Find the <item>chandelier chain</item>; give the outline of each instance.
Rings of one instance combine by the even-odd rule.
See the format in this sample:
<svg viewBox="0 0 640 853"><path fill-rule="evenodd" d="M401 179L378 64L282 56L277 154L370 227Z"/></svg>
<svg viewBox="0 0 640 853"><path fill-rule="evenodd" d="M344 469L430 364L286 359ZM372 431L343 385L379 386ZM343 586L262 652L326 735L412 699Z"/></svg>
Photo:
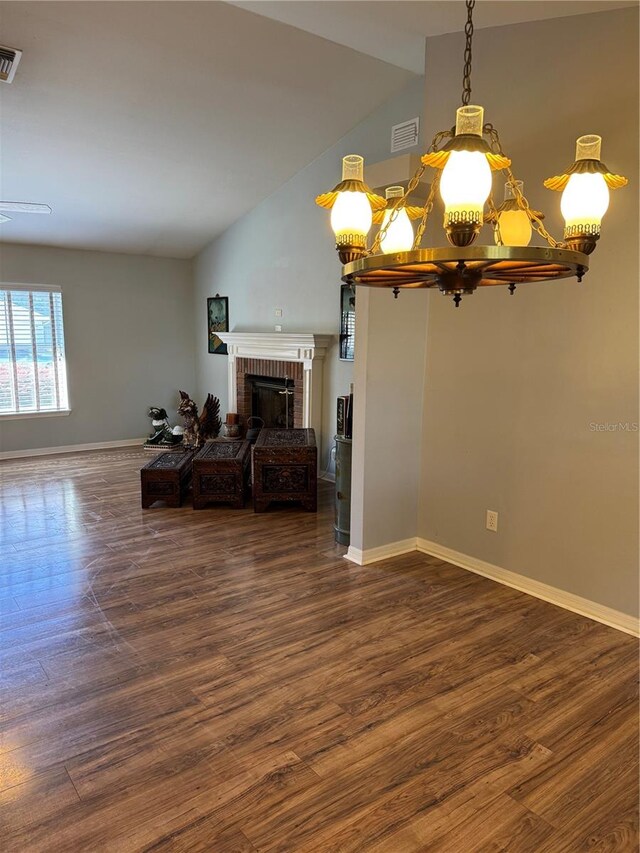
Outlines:
<svg viewBox="0 0 640 853"><path fill-rule="evenodd" d="M472 59L472 42L474 30L473 23L473 11L476 0L466 0L467 15L467 19L464 30L466 38L464 56L463 86L462 97L462 105L465 106L469 105L471 97L471 81Z"/></svg>
<svg viewBox="0 0 640 853"><path fill-rule="evenodd" d="M499 221L499 215L493 199L493 193L491 193L488 199L488 206L491 216L491 220L495 237L496 244L500 246L504 245L501 235Z"/></svg>
<svg viewBox="0 0 640 853"><path fill-rule="evenodd" d="M528 201L521 190L510 167L507 167L502 170L511 184L518 206L525 211L531 222L533 229L544 239L545 239L551 248L560 248L564 246L562 242L555 239L545 227L539 216L531 209ZM490 141L490 146L493 152L504 155L504 153L498 132L492 124L488 123L483 126L483 133L489 137Z"/></svg>
<svg viewBox="0 0 640 853"><path fill-rule="evenodd" d="M396 199L391 209L388 222L378 232L371 248L367 251L368 255L378 254L381 243L385 237L391 224L395 221L400 211L406 204L408 198L418 185L427 167L423 163L410 180L403 196ZM425 230L429 214L433 208L437 188L439 184L440 171L438 170L432 182L430 191L414 241L413 248L418 248ZM437 132L433 138L428 153L435 152L443 139L453 137L454 133L450 130Z"/></svg>
<svg viewBox="0 0 640 853"><path fill-rule="evenodd" d="M378 232L371 248L368 252L369 255L378 253L382 241L386 235L389 228L397 217L401 209L405 206L407 198L417 186L427 167L423 164L416 172L409 182L406 190L402 196L396 199L390 211L390 215L386 224Z"/></svg>
<svg viewBox="0 0 640 853"><path fill-rule="evenodd" d="M442 170L436 170L431 185L430 191L422 213L422 216L416 232L412 249L419 249L425 232L429 216L433 208L435 200L439 187L440 178ZM433 138L427 153L432 153L436 151L444 139L454 138L454 130L438 131Z"/></svg>
<svg viewBox="0 0 640 853"><path fill-rule="evenodd" d="M441 170L437 170L432 181L431 188L422 215L420 222L417 229L412 249L419 249L425 232L429 216L433 208L435 199L439 185Z"/></svg>

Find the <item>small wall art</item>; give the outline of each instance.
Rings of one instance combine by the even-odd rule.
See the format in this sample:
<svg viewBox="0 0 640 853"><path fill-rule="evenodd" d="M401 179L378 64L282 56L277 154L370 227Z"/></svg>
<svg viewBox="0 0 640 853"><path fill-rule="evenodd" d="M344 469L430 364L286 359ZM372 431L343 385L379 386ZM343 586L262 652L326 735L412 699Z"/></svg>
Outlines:
<svg viewBox="0 0 640 853"><path fill-rule="evenodd" d="M227 345L219 338L218 333L229 331L229 320L228 297L224 297L216 294L216 296L207 298L208 343L208 352L214 354L227 354Z"/></svg>

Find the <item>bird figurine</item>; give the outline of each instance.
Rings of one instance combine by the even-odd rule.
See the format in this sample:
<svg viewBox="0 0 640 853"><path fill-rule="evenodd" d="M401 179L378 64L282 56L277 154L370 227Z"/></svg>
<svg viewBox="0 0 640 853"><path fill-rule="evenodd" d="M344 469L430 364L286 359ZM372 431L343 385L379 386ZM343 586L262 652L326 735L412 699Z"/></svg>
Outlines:
<svg viewBox="0 0 640 853"><path fill-rule="evenodd" d="M208 394L202 409L203 413L199 414L197 405L186 392L179 390L180 400L177 411L184 419L184 443L189 446L200 447L207 441L217 437L220 431L221 425L219 414L220 403L218 398Z"/></svg>

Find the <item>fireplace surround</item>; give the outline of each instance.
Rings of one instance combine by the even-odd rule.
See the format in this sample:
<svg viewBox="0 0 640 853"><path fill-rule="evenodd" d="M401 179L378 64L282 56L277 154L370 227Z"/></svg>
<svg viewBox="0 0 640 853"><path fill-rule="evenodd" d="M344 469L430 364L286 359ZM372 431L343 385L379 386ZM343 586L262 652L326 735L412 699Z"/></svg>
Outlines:
<svg viewBox="0 0 640 853"><path fill-rule="evenodd" d="M244 373L244 383L249 385L250 395L250 415L261 420L263 426L268 428L289 429L296 428L294 399L295 395L295 382L287 376L283 378L260 375L253 375ZM238 387L240 384L240 378L238 378ZM301 406L298 413L301 414ZM302 397L300 391L298 396Z"/></svg>
<svg viewBox="0 0 640 853"><path fill-rule="evenodd" d="M228 398L230 411L235 407L244 426L251 415L251 389L250 376L259 376L290 380L289 384L293 392L293 412L294 428L314 428L318 446L322 446L321 441L323 371L325 355L334 339L332 335L309 333L234 332L217 333L228 349Z"/></svg>
<svg viewBox="0 0 640 853"><path fill-rule="evenodd" d="M275 382L283 382L288 379L288 387L293 393L291 407L293 411L293 422L291 426L295 428L303 428L303 369L300 363L241 357L236 359L236 410L239 414L241 423L246 426L247 419L254 414L252 403L252 399L254 392L254 383L257 378L267 381L271 378ZM266 424L268 426L279 426L284 427L284 425Z"/></svg>

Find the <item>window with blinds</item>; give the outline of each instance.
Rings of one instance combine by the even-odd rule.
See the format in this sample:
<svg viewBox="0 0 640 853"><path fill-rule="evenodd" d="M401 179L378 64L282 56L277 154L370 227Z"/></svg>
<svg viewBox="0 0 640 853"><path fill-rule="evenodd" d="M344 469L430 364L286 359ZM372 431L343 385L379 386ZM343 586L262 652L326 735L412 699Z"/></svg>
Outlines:
<svg viewBox="0 0 640 853"><path fill-rule="evenodd" d="M0 416L68 411L68 399L61 292L56 289L31 289L10 285L2 285L0 289Z"/></svg>

